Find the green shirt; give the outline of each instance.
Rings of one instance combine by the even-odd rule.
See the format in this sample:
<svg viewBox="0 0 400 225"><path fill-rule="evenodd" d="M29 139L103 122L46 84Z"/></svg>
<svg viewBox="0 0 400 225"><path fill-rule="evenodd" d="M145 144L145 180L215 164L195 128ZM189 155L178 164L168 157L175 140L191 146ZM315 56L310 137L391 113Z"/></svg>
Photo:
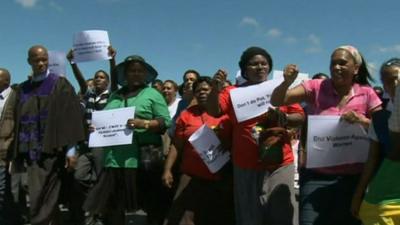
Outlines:
<svg viewBox="0 0 400 225"><path fill-rule="evenodd" d="M171 121L167 105L165 100L161 94L156 90L147 86L139 92L136 96L125 99L121 93L126 88L123 88L113 93L108 100L105 110L110 109L114 109L135 106L135 118L150 120L158 118L162 118L164 120L166 128L170 127ZM122 168L138 168L139 150L139 146L147 144L162 145L161 135L156 133L151 132L145 129L135 129L134 132L132 144L107 147L105 149L105 167Z"/></svg>

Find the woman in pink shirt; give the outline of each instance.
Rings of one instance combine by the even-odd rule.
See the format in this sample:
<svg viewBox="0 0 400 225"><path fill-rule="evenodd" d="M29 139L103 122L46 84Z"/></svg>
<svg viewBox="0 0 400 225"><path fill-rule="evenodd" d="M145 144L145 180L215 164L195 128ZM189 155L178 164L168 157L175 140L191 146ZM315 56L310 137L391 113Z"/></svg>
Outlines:
<svg viewBox="0 0 400 225"><path fill-rule="evenodd" d="M272 104L278 106L292 104L296 102L307 102L309 115L339 115L343 119L350 123L356 123L360 124L367 129L370 123L370 114L381 109L381 101L370 86L368 81L371 77L367 69L365 61L357 49L352 46L342 46L335 49L331 56L330 66L331 78L324 80L313 80L307 81L289 90L288 87L293 83L297 76L298 72L297 66L293 65L286 68L284 80L273 92L271 100ZM350 205L353 194L363 168L363 163L355 163L337 166L333 166L314 169L303 169L300 179L300 225L317 224L344 224L349 225L356 224L360 224L360 221L353 217L350 212Z"/></svg>

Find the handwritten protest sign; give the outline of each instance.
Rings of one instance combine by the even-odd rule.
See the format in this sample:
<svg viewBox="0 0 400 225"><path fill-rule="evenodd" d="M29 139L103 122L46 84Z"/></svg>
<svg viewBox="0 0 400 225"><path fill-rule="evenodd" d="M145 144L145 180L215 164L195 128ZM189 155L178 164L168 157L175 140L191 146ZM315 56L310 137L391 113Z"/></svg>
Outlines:
<svg viewBox="0 0 400 225"><path fill-rule="evenodd" d="M205 125L203 125L190 136L189 141L198 153L210 171L210 172L214 173L218 171L229 161L230 155L228 151L223 151L221 144L218 138L212 129Z"/></svg>
<svg viewBox="0 0 400 225"><path fill-rule="evenodd" d="M133 130L127 128L126 124L128 119L134 118L135 111L135 107L128 107L130 108L111 109L113 110L96 111L92 113L92 124L95 128L95 131L90 134L89 141L89 147L98 147L113 146L118 145L131 144L133 139Z"/></svg>
<svg viewBox="0 0 400 225"><path fill-rule="evenodd" d="M268 108L271 107L270 101L271 95L273 91L283 80L269 80L260 84L244 87L240 87L233 89L230 93L231 98L236 117L239 122L245 121L251 119L260 115L268 111Z"/></svg>
<svg viewBox="0 0 400 225"><path fill-rule="evenodd" d="M292 88L298 85L307 80L309 80L309 74L305 73L298 73L296 80L295 80L289 88ZM283 71L275 70L273 72L273 79L275 80L279 80L283 81L284 79L283 75Z"/></svg>
<svg viewBox="0 0 400 225"><path fill-rule="evenodd" d="M73 54L74 62L81 62L101 60L107 60L111 58L108 54L108 48L110 45L110 43L107 31L97 30L89 30L87 31L83 31L75 34L73 40Z"/></svg>
<svg viewBox="0 0 400 225"><path fill-rule="evenodd" d="M306 168L314 168L334 166L353 163L358 163L365 162L368 156L369 144L369 140L366 131L358 124L351 124L340 120L340 116L308 116L308 123L307 148L307 161Z"/></svg>
<svg viewBox="0 0 400 225"><path fill-rule="evenodd" d="M61 76L65 76L66 74L66 56L64 52L58 51L49 51L48 54L49 59L48 68L50 72Z"/></svg>

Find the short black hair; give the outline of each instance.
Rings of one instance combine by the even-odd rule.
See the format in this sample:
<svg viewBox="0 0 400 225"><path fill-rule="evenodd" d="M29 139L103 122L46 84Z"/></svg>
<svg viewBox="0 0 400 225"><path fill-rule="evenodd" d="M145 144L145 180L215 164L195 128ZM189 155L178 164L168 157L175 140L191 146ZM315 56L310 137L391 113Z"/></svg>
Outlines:
<svg viewBox="0 0 400 225"><path fill-rule="evenodd" d="M247 81L247 75L245 74L246 70L246 65L247 67L248 62L253 56L257 55L261 55L265 57L269 65L269 69L268 73L270 73L272 71L273 67L273 61L271 55L264 49L260 47L254 46L246 49L242 54L240 58L239 65L241 72L242 77L246 79Z"/></svg>
<svg viewBox="0 0 400 225"><path fill-rule="evenodd" d="M107 80L110 81L110 79L109 75L106 71L102 70L99 70L95 72L94 77L97 73L101 73L100 72L105 74ZM94 80L93 78L92 80Z"/></svg>
<svg viewBox="0 0 400 225"><path fill-rule="evenodd" d="M313 75L312 78L313 79L321 79L325 78L326 79L330 77L326 74L324 73L317 73Z"/></svg>
<svg viewBox="0 0 400 225"><path fill-rule="evenodd" d="M200 76L199 72L197 72L197 71L193 69L188 69L190 70L186 70L183 75L183 80L185 83L185 78L188 73L192 73L196 75L196 79L198 79Z"/></svg>
<svg viewBox="0 0 400 225"><path fill-rule="evenodd" d="M212 86L212 81L211 77L207 76L200 76L193 84L192 89L193 93L194 93L197 87L200 83L205 82L209 85Z"/></svg>
<svg viewBox="0 0 400 225"><path fill-rule="evenodd" d="M176 92L177 90L178 92L178 88L179 90L177 83L175 81L171 80L166 80L161 84L164 85L167 83L171 83L173 86Z"/></svg>

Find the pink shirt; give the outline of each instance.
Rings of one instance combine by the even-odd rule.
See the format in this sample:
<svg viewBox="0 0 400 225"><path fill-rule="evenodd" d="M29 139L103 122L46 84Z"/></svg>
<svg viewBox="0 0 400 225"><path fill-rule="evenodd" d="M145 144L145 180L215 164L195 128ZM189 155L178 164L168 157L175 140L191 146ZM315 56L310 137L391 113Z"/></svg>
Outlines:
<svg viewBox="0 0 400 225"><path fill-rule="evenodd" d="M340 103L341 99L335 90L331 79L326 79L324 80L318 79L306 81L302 85L306 92L308 112L311 115L341 115L351 110L368 117L371 110L381 105L381 101L372 88L368 86L362 86L356 83L352 86L351 94L346 103L339 109L338 104ZM357 174L362 172L363 163L356 163L354 164L343 165L332 167L322 168L316 169L320 172L330 174Z"/></svg>

